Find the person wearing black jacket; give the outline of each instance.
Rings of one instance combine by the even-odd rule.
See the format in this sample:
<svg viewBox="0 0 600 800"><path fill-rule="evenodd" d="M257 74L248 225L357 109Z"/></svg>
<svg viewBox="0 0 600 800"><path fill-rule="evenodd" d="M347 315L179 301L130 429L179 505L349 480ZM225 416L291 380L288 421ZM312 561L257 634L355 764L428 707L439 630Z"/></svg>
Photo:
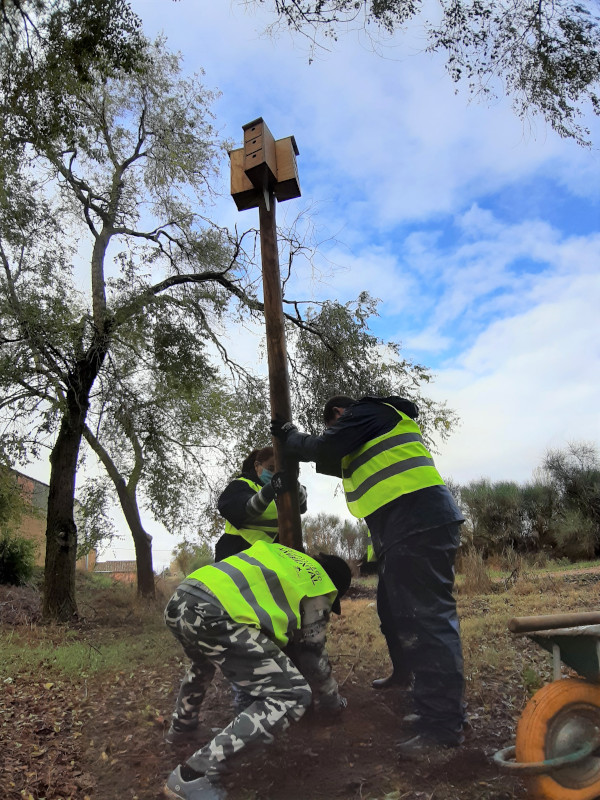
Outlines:
<svg viewBox="0 0 600 800"><path fill-rule="evenodd" d="M417 424L418 408L411 401L398 397L363 397L359 401L340 394L330 399L324 409L325 431L320 437L302 433L291 423L276 419L272 421L271 433L283 441L286 452L302 461L315 461L317 471L342 478L349 509L354 516L366 519L379 571L378 610L394 668L393 678L378 683L405 682L409 672L414 675L413 696L416 714L413 735L398 746L401 756L417 755L437 746L456 746L462 743L464 719L463 693L464 687L462 651L456 604L453 596L454 562L460 538L460 526L464 519L455 501L436 469Z"/></svg>
<svg viewBox="0 0 600 800"><path fill-rule="evenodd" d="M269 446L251 451L243 462L241 474L231 481L219 497L217 505L218 511L226 521L225 532L215 544L215 560L219 561L248 548L257 541L277 542L277 509L274 501L277 494L287 486L287 476L283 472L275 473L274 449ZM305 514L307 508L306 488L298 483L300 511Z"/></svg>

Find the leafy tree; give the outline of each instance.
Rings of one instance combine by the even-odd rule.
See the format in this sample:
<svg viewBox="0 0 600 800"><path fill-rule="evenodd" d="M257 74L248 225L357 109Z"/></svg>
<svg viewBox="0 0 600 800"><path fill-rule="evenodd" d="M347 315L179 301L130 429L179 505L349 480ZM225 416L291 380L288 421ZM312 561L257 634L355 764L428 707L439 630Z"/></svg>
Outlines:
<svg viewBox="0 0 600 800"><path fill-rule="evenodd" d="M204 541L197 543L192 542L188 540L183 540L173 549L172 554L174 560L177 566L183 575L187 575L199 568L214 561L214 555L212 549L208 543Z"/></svg>
<svg viewBox="0 0 600 800"><path fill-rule="evenodd" d="M203 340L212 341L211 318L223 313L231 297L250 302L243 290L244 270L237 267L235 243L200 216L220 149L207 110L213 96L195 79L181 79L179 60L158 43L146 45L135 72L90 70L89 81L73 82L69 95L76 129L59 130L43 140L26 103L21 110L23 132L29 137L10 193L0 207L0 260L2 271L0 366L6 434L3 441L14 459L38 453L41 446L51 447L51 472L48 508L44 616L65 621L75 615L74 575L76 532L73 516L73 497L81 437L101 433L112 402L113 432L119 424L125 438L133 404L141 415L152 390L156 394L173 378L163 377L147 387L143 368L160 370L169 358L171 375L186 362L197 368L201 355L195 358L191 347ZM183 339L182 330L192 321L197 334ZM150 548L147 544L145 570L152 575ZM87 249L88 279L79 271ZM147 429L156 424L146 404ZM160 466L160 452L146 454ZM141 366L136 375L130 367L134 360Z"/></svg>
<svg viewBox="0 0 600 800"><path fill-rule="evenodd" d="M560 524L555 536L558 545L571 553L578 548L570 543L576 535L577 524L581 530L581 550L587 555L600 553L600 458L597 447L593 443L581 442L569 443L565 450L551 450L546 454L542 469L560 503Z"/></svg>
<svg viewBox="0 0 600 800"><path fill-rule="evenodd" d="M514 482L502 482L492 483L488 480L478 480L470 483L460 489L461 503L464 510L471 536L470 544L484 556L494 553L502 552L505 548L522 548L523 531L521 488Z"/></svg>
<svg viewBox="0 0 600 800"><path fill-rule="evenodd" d="M0 584L9 584L20 585L26 582L32 575L35 561L35 542L12 532L0 531Z"/></svg>
<svg viewBox="0 0 600 800"><path fill-rule="evenodd" d="M8 172L15 174L30 142L34 140L39 148L50 140L57 141L74 136L78 128L77 109L71 102L71 93L77 84L91 82L100 70L106 76L117 70L132 72L143 51L143 39L140 33L141 22L124 0L4 0L1 7L0 28L0 129L3 142L0 175L4 179ZM0 185L9 188L2 179Z"/></svg>
<svg viewBox="0 0 600 800"><path fill-rule="evenodd" d="M525 484L521 489L521 498L523 513L524 534L529 548L537 551L542 550L550 551L554 549L555 543L555 533L560 507L560 501L552 485L546 481L538 480Z"/></svg>
<svg viewBox="0 0 600 800"><path fill-rule="evenodd" d="M25 505L15 473L11 471L7 465L0 464L0 584L14 584L18 585L23 583L32 575L35 559L35 543L16 533Z"/></svg>
<svg viewBox="0 0 600 800"><path fill-rule="evenodd" d="M338 555L346 559L361 559L366 551L367 545L367 527L363 520L343 520L335 514L320 513L316 515L305 515L302 521L303 539L307 553L315 553L322 552Z"/></svg>
<svg viewBox="0 0 600 800"><path fill-rule="evenodd" d="M21 492L19 488L15 473L11 471L7 464L0 464L0 533L4 534L13 533L15 529L18 525L24 509L24 504Z"/></svg>
<svg viewBox="0 0 600 800"><path fill-rule="evenodd" d="M154 596L154 583L150 555L151 538L143 527L140 498L148 511L169 530L180 535L187 530L196 531L205 516L216 474L221 475L231 458L229 441L235 437L235 429L243 429L247 420L247 409L218 375L203 353L203 341L196 341L196 350L185 354L186 348L202 329L190 323L173 337L168 356L155 341L160 332L172 335L167 312L152 321L152 314L145 329L150 337L144 348L147 356L144 360L123 358L113 362L119 366L118 372L108 376L89 415L90 425L84 427L84 437L106 470L111 482L102 483L102 508L115 493L135 542L139 593L145 596ZM94 482L94 491L98 493L99 486Z"/></svg>
<svg viewBox="0 0 600 800"><path fill-rule="evenodd" d="M111 514L112 505L108 486L110 481L108 475L101 475L87 480L84 484L78 488L78 507L79 513L75 513L77 524L77 561L102 545L107 545L118 536Z"/></svg>
<svg viewBox="0 0 600 800"><path fill-rule="evenodd" d="M562 136L572 137L582 144L589 144L589 130L579 122L584 108L600 114L600 18L597 3L566 0L526 0L522 3L503 0L441 0L439 8L409 0L371 0L367 2L348 0L257 0L270 6L279 19L274 28L282 23L308 36L314 46L337 39L339 33L360 25L375 38L393 34L415 18L422 22L430 51L445 53L447 71L455 82L466 82L471 92L490 97L504 91L511 96L515 110L522 118L530 112L539 113Z"/></svg>
<svg viewBox="0 0 600 800"><path fill-rule="evenodd" d="M340 541L339 550L342 557L349 560L360 560L364 558L366 554L368 538L368 527L363 519L355 520L344 520L339 535Z"/></svg>
<svg viewBox="0 0 600 800"><path fill-rule="evenodd" d="M13 460L25 461L48 447L51 463L43 613L46 618L67 620L77 613L73 581L78 538L73 513L75 481L83 436L106 469L135 538L139 587L144 594L153 592L151 546L140 519L138 491L157 518L183 520L195 498L189 486L203 473L195 449L205 446L212 452L233 450L245 425L254 440L266 427L265 396L260 382L232 362L219 336L229 312L238 320L261 313L251 246L246 253L243 239L211 224L204 214L221 146L209 122L211 96L196 78L182 79L178 57L169 54L162 43L142 40L125 2L107 2L113 16L103 18L108 39L114 34L114 52L89 38L79 47L78 13L95 29L80 2L57 3L35 4L40 40L30 53L26 43L30 18L18 16L25 5L12 2L19 24L4 26L0 46L0 164L7 191L0 196L0 383L2 387L3 445ZM85 491L85 535L98 536L107 482ZM296 312L287 318L344 363L348 359L328 336ZM369 310L361 300L359 328L366 335ZM229 374L229 389L221 391L223 373L214 363L219 358ZM19 83L19 58L31 72L29 83ZM201 424L208 413L214 418L211 430ZM60 68L60 46L65 50L64 69Z"/></svg>
<svg viewBox="0 0 600 800"><path fill-rule="evenodd" d="M565 557L575 561L582 559L591 558L597 553L598 545L598 530L592 519L586 516L579 510L575 508L565 508L562 513L558 522L553 531L553 537L556 555Z"/></svg>

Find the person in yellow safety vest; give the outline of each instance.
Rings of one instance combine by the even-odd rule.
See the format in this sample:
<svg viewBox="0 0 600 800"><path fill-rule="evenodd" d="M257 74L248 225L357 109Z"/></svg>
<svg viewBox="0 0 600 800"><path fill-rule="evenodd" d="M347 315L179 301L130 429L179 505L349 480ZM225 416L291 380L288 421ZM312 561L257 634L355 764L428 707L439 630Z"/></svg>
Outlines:
<svg viewBox="0 0 600 800"><path fill-rule="evenodd" d="M225 531L215 545L215 560L217 561L246 549L258 541L277 541L278 522L275 498L277 494L287 488L288 480L283 472L275 473L274 449L269 446L251 451L243 462L241 474L229 483L218 499L217 507L219 512L226 520ZM300 512L305 513L307 509L306 488L298 483Z"/></svg>
<svg viewBox="0 0 600 800"><path fill-rule="evenodd" d="M171 773L164 788L164 795L172 800L221 800L227 796L219 778L229 770L234 757L249 745L271 743L275 732L300 719L312 701L318 712L338 714L346 705L345 698L340 696L325 649L327 625L331 612L341 613L340 599L350 586L352 572L344 560L336 556L321 554L313 557L279 544L258 542L245 551L194 571L179 586L166 607L165 621L191 661L191 666L183 679L172 717L171 731L179 737L179 743L193 741L198 724L200 706L217 667L229 681L252 697L252 704L236 716L230 724ZM294 665L282 650L294 641L298 667Z"/></svg>
<svg viewBox="0 0 600 800"><path fill-rule="evenodd" d="M215 561L219 561L227 557L247 549L258 541L278 542L278 514L275 499L279 492L287 488L288 484L287 474L275 471L274 449L270 446L261 448L255 449L244 459L240 475L230 482L219 497L217 504L218 511L225 520L225 531L215 545ZM233 687L234 708L237 714L252 702L252 698L240 689ZM307 496L305 487L298 483L300 513L304 514L307 509Z"/></svg>
<svg viewBox="0 0 600 800"><path fill-rule="evenodd" d="M324 410L325 431L320 437L299 432L291 422L273 419L270 432L284 443L285 453L302 461L316 461L317 471L341 477L350 513L367 522L378 567L377 609L394 668L392 676L372 682L375 689L405 684L413 674L412 695L415 707L413 732L398 747L400 756L416 757L440 746L456 746L463 742L464 711L463 696L464 688L462 647L453 589L455 556L460 540L460 526L465 519L436 468L416 420L419 411L412 401L397 396L352 398L340 394L327 401Z"/></svg>

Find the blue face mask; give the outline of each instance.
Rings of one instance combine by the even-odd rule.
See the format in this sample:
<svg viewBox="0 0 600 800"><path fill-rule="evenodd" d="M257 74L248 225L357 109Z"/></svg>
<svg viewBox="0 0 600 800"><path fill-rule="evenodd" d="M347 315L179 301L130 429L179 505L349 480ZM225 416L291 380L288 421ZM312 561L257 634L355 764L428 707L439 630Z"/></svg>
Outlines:
<svg viewBox="0 0 600 800"><path fill-rule="evenodd" d="M264 468L259 478L260 483L264 486L268 485L270 483L274 473Z"/></svg>

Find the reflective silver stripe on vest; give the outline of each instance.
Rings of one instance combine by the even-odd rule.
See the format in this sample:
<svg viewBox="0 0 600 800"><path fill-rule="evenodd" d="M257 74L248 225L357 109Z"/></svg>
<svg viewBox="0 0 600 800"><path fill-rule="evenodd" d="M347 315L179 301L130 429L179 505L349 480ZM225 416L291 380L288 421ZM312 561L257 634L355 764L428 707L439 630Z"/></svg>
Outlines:
<svg viewBox="0 0 600 800"><path fill-rule="evenodd" d="M415 432L399 434L383 440L377 443L352 460L348 466L343 469L343 478L347 478L351 476L353 472L372 458L394 447L413 442L418 442L423 443L421 435Z"/></svg>
<svg viewBox="0 0 600 800"><path fill-rule="evenodd" d="M265 577L267 586L276 604L284 613L288 619L288 624L287 632L288 639L298 626L297 615L291 607L284 591L278 574L272 569L267 567L259 561L243 552L237 554L237 557L249 564L260 568Z"/></svg>
<svg viewBox="0 0 600 800"><path fill-rule="evenodd" d="M370 489L375 485L397 474L419 467L434 466L434 462L432 458L422 456L407 459L384 468L366 478L356 490L346 494L346 499L348 503L357 501Z"/></svg>
<svg viewBox="0 0 600 800"><path fill-rule="evenodd" d="M258 618L261 627L274 633L272 622L268 613L259 605L257 600L249 585L245 576L241 570L229 563L222 561L215 565L218 569L231 577L242 596L255 612Z"/></svg>
<svg viewBox="0 0 600 800"><path fill-rule="evenodd" d="M278 526L278 519L268 520L253 523L245 523L238 529L246 529L257 530L272 529L277 530Z"/></svg>
<svg viewBox="0 0 600 800"><path fill-rule="evenodd" d="M297 616L292 610L286 597L277 573L257 560L241 552L235 556L253 566L258 566L265 577L267 586L275 602L288 617L288 635L297 628ZM244 574L241 570L230 563L223 561L215 565L219 569L229 575L235 583L245 601L250 605L257 615L261 628L275 634L271 618L267 611L261 607Z"/></svg>

